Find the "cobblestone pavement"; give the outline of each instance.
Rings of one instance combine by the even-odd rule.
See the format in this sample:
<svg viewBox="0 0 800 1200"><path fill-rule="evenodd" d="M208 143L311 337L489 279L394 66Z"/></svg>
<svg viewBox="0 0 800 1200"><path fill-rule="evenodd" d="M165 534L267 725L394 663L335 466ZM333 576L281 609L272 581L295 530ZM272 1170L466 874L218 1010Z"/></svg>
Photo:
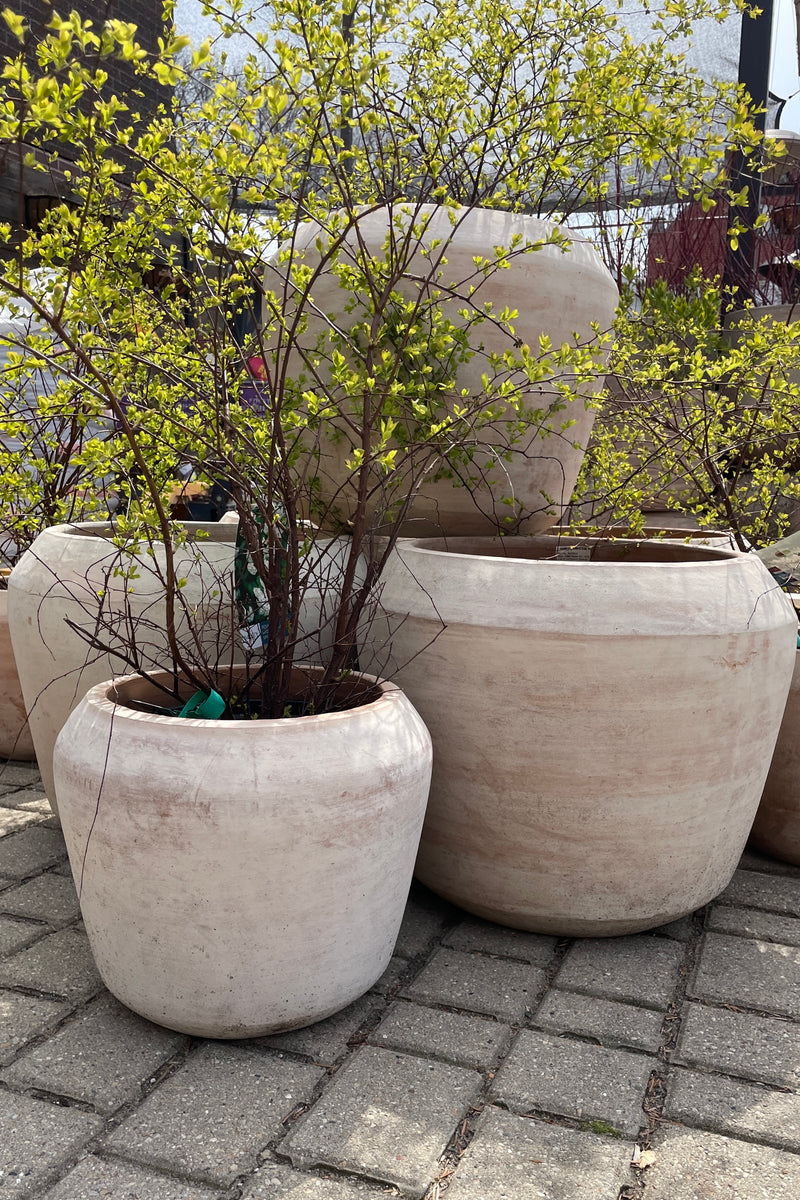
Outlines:
<svg viewBox="0 0 800 1200"><path fill-rule="evenodd" d="M103 989L88 948L60 832L51 818L33 767L0 763L0 1196L76 1200L372 1200L393 1195L434 1200L761 1200L800 1195L800 871L747 852L728 891L708 908L651 933L608 940L561 940L513 931L471 918L415 885L390 968L370 993L335 1018L290 1034L237 1043L192 1039L156 1027L126 1011Z"/></svg>

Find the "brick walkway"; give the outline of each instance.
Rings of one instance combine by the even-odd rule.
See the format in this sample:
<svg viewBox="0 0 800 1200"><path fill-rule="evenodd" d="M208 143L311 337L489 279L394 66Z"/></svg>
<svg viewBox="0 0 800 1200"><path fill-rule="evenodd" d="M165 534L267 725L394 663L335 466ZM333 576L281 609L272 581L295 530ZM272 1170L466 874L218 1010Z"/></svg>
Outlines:
<svg viewBox="0 0 800 1200"><path fill-rule="evenodd" d="M397 1194L436 1200L763 1200L800 1194L800 871L747 853L728 892L706 910L649 934L610 940L568 941L520 933L472 919L415 886L390 968L370 993L337 1017L291 1034L239 1043L189 1039L151 1025L126 1011L102 987L88 950L62 841L30 766L0 763L0 1197L45 1197L49 1200L371 1200Z"/></svg>

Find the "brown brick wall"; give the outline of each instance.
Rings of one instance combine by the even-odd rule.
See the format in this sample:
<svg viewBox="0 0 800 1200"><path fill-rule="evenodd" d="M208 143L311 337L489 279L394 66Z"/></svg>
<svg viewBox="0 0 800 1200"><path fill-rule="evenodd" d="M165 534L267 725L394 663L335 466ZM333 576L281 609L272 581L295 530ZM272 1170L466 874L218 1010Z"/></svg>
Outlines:
<svg viewBox="0 0 800 1200"><path fill-rule="evenodd" d="M44 0L7 0L7 6L13 11L24 15L31 29L27 52L36 68L34 55L36 42L43 34L53 9L64 15L72 10L100 25L106 18L115 17L136 24L138 29L137 38L144 48L154 50L163 31L163 16L161 0L58 0L52 5ZM51 177L22 170L19 152L13 147L0 145L0 219L11 219L14 223L23 221L24 195L28 193L63 194L55 168ZM121 62L108 62L104 64L109 76L108 87L109 92L128 93L133 87L144 95L131 106L145 117L155 112L159 105L170 99L169 93L154 83L136 76L131 67ZM0 19L0 57L19 54L20 45L4 22ZM70 159L70 146L61 144L54 147L63 159Z"/></svg>
<svg viewBox="0 0 800 1200"><path fill-rule="evenodd" d="M163 29L162 0L68 0L52 5L42 0L8 0L8 7L26 17L30 25L32 42L41 35L53 9L64 14L71 10L77 11L81 16L91 18L97 26L109 17L116 17L137 24L139 41L147 49L155 49ZM136 78L131 68L123 63L109 64L110 86L116 90L125 90L134 85L145 90L152 110L163 98L163 91L156 86ZM0 56L17 53L20 45L2 20L0 23Z"/></svg>

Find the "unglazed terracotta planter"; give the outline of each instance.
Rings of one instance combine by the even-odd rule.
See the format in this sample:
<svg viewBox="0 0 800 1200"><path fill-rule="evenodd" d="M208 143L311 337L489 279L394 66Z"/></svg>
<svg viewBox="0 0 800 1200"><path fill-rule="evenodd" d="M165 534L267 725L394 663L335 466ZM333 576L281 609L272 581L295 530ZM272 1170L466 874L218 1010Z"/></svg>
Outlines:
<svg viewBox="0 0 800 1200"><path fill-rule="evenodd" d="M796 655L794 672L779 735L761 800L751 834L751 841L758 849L784 861L800 866L800 650Z"/></svg>
<svg viewBox="0 0 800 1200"><path fill-rule="evenodd" d="M7 591L3 588L0 592L0 757L28 761L34 760L33 743L28 726L24 702L9 632L7 612Z"/></svg>
<svg viewBox="0 0 800 1200"><path fill-rule="evenodd" d="M530 930L572 937L624 934L663 924L705 904L728 884L752 825L779 728L795 657L796 621L791 605L755 556L660 542L597 542L592 562L553 558L587 551L576 539L524 538L401 541L385 577L383 602L390 615L397 679L428 724L434 743L434 778L416 873L434 891L483 918ZM388 632L380 627L373 636L378 647Z"/></svg>
<svg viewBox="0 0 800 1200"><path fill-rule="evenodd" d="M556 348L566 343L598 346L592 323L604 331L610 328L619 296L611 275L592 245L568 231L570 251L552 245L511 257L507 267L485 277L475 265L476 255L493 261L496 247L509 247L515 237L530 245L550 236L556 225L528 216L479 208L450 210L437 205L397 206L365 213L343 237L339 262L354 262L359 246L382 260L390 228L406 230L419 225L418 241L396 290L406 298L415 298L433 288L442 292L441 308L453 323L464 325L458 310L480 311L489 302L495 314L507 308L519 314L513 321L513 335L489 320L475 326L470 336L475 355L456 369L457 386L476 398L483 392L482 377L490 369L486 355L513 351L523 342L535 349L544 333ZM420 535L490 534L511 529L527 532L549 529L571 497L596 412L585 402L603 385L602 377L576 385L572 399L564 402L549 380L535 387L525 380L525 405L529 410L556 409L509 445L510 410L478 430L475 460L458 468L461 478L426 478L403 531ZM347 423L330 421L338 436L321 440L316 474L322 502L335 509L342 523L352 519L357 499L353 476L346 466L356 444ZM352 296L329 267L320 271L312 292L316 310L346 328L365 314L352 311ZM313 221L301 227L292 243L292 258L316 270L321 262L318 244L327 245L327 233ZM300 342L309 354L330 326L330 320L307 312L308 327ZM282 290L286 263L278 261L266 274L266 286ZM304 370L298 356L290 365L295 374ZM597 351L595 360L602 368L607 353Z"/></svg>
<svg viewBox="0 0 800 1200"><path fill-rule="evenodd" d="M159 695L147 681L131 677L92 688L61 731L55 753L57 792L69 857L93 954L106 986L125 1004L151 1021L197 1036L239 1038L278 1032L318 1021L351 1003L376 981L389 963L407 898L430 780L431 738L410 702L394 685L375 681L375 700L337 713L270 721L216 721L164 717L126 707L126 703ZM350 688L363 687L363 677L355 676Z"/></svg>
<svg viewBox="0 0 800 1200"><path fill-rule="evenodd" d="M103 590L105 611L120 619L128 606L145 668L163 666L167 644L163 575L163 545L139 561L139 576L127 586L124 578L109 573L122 561L108 535L110 526L100 523L56 526L43 532L13 570L8 589L9 623L44 790L55 812L51 757L56 737L69 714L90 686L130 670L121 658L92 651L82 636L66 624L68 618L85 631L93 631L98 615L98 590ZM187 582L181 593L202 635L209 661L221 660L234 635L237 620L231 596L236 525L187 523L191 540L177 552L176 570ZM344 562L343 539L320 539L309 573L309 586L299 623L310 633L298 649L298 661L322 662L332 639L329 593ZM186 637L186 619L183 615L178 624L178 637ZM119 640L128 636L122 627Z"/></svg>

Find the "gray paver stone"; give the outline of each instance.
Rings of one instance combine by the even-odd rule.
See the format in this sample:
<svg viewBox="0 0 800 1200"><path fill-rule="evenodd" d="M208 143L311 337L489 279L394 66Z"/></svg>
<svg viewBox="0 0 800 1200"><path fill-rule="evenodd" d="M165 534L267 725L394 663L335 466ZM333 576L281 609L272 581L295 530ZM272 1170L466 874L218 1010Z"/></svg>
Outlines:
<svg viewBox="0 0 800 1200"><path fill-rule="evenodd" d="M7 991L0 991L0 1065L5 1065L14 1058L21 1046L33 1038L48 1031L68 1010L64 1004L55 1001L38 998Z"/></svg>
<svg viewBox="0 0 800 1200"><path fill-rule="evenodd" d="M257 1171L243 1193L241 1200L388 1200L400 1194L394 1190L379 1189L364 1183L331 1176L308 1174L280 1164L266 1164Z"/></svg>
<svg viewBox="0 0 800 1200"><path fill-rule="evenodd" d="M5 794L0 800L0 804L7 807L29 809L47 816L52 815L52 810L44 792L39 788L29 787Z"/></svg>
<svg viewBox="0 0 800 1200"><path fill-rule="evenodd" d="M514 958L537 966L548 967L551 963L557 938L534 934L501 926L476 918L469 918L447 933L443 939L443 944L461 951L482 953Z"/></svg>
<svg viewBox="0 0 800 1200"><path fill-rule="evenodd" d="M706 927L709 931L744 936L787 945L800 946L800 919L772 914L758 910L729 906L715 905L708 915Z"/></svg>
<svg viewBox="0 0 800 1200"><path fill-rule="evenodd" d="M527 1011L533 1009L545 985L545 974L538 968L516 962L499 960L447 949L440 949L412 984L404 988L401 994L410 999L442 1004L517 1021L523 1020Z"/></svg>
<svg viewBox="0 0 800 1200"><path fill-rule="evenodd" d="M790 916L800 916L800 880L793 878L783 878L764 873L746 870L737 870L730 884L717 899L716 903L759 908Z"/></svg>
<svg viewBox="0 0 800 1200"><path fill-rule="evenodd" d="M0 909L8 913L45 921L54 926L69 923L80 915L80 907L72 878L48 872L0 894Z"/></svg>
<svg viewBox="0 0 800 1200"><path fill-rule="evenodd" d="M106 1146L137 1162L218 1184L228 1184L240 1173L256 1168L259 1151L281 1130L281 1123L298 1104L305 1102L323 1073L314 1066L289 1061L278 1055L253 1051L240 1047L206 1043L188 1062L145 1099L138 1109L109 1136Z"/></svg>
<svg viewBox="0 0 800 1200"><path fill-rule="evenodd" d="M389 994L397 990L409 971L409 962L405 959L394 955L390 961L384 973L376 982L370 990L382 994Z"/></svg>
<svg viewBox="0 0 800 1200"><path fill-rule="evenodd" d="M83 1101L106 1113L111 1113L126 1101L138 1097L141 1084L170 1058L186 1041L185 1037L154 1025L133 1013L108 994L92 1003L72 1021L45 1042L24 1054L2 1073L4 1080L18 1086L32 1088Z"/></svg>
<svg viewBox="0 0 800 1200"><path fill-rule="evenodd" d="M400 1001L393 1004L380 1024L369 1037L371 1043L386 1048L430 1056L464 1066L485 1070L496 1063L499 1053L511 1035L507 1026L481 1018L459 1013L449 1013Z"/></svg>
<svg viewBox="0 0 800 1200"><path fill-rule="evenodd" d="M678 1067L671 1072L667 1082L666 1117L691 1125L721 1133L756 1140L787 1150L800 1151L800 1096L793 1093L772 1090L755 1083L746 1083L719 1076L706 1075Z"/></svg>
<svg viewBox="0 0 800 1200"><path fill-rule="evenodd" d="M68 1175L46 1194L45 1200L221 1200L222 1193L197 1184L173 1179L144 1170L132 1164L90 1155L79 1163Z"/></svg>
<svg viewBox="0 0 800 1200"><path fill-rule="evenodd" d="M685 1065L705 1067L769 1084L796 1088L800 1087L800 1027L784 1020L698 1005L689 1003L685 1010L674 1061Z"/></svg>
<svg viewBox="0 0 800 1200"><path fill-rule="evenodd" d="M27 949L0 963L0 986L22 987L72 998L86 998L99 990L102 983L93 960L86 935L79 928L67 928L46 936Z"/></svg>
<svg viewBox="0 0 800 1200"><path fill-rule="evenodd" d="M650 931L650 936L662 936L674 940L682 942L688 941L693 936L695 929L693 915L689 914Z"/></svg>
<svg viewBox="0 0 800 1200"><path fill-rule="evenodd" d="M800 867L775 859L752 846L748 845L740 860L739 868L780 875L800 877Z"/></svg>
<svg viewBox="0 0 800 1200"><path fill-rule="evenodd" d="M9 807L0 807L0 837L6 836L39 822L41 818L39 814L33 811Z"/></svg>
<svg viewBox="0 0 800 1200"><path fill-rule="evenodd" d="M800 1018L800 949L766 942L711 933L705 935L694 980L689 985L688 994L692 997L737 1005Z"/></svg>
<svg viewBox="0 0 800 1200"><path fill-rule="evenodd" d="M645 1120L642 1105L650 1075L657 1064L656 1059L638 1053L606 1048L556 1037L535 1031L523 1030L493 1082L492 1097L518 1113L534 1109L578 1119L587 1123L600 1121L625 1134L636 1135Z"/></svg>
<svg viewBox="0 0 800 1200"><path fill-rule="evenodd" d="M67 855L61 830L45 828L39 824L4 838L0 842L0 876L22 879L35 874L63 860Z"/></svg>
<svg viewBox="0 0 800 1200"><path fill-rule="evenodd" d="M41 778L38 766L34 763L29 763L9 761L0 761L0 787L7 788L34 787L41 784Z"/></svg>
<svg viewBox="0 0 800 1200"><path fill-rule="evenodd" d="M482 1083L481 1075L469 1070L368 1046L361 1049L336 1076L315 1105L279 1148L298 1166L330 1165L399 1186L415 1196L421 1196L433 1180L439 1158Z"/></svg>
<svg viewBox="0 0 800 1200"><path fill-rule="evenodd" d="M668 1007L677 983L684 952L680 944L666 939L640 936L603 939L584 939L576 942L569 951L555 980L557 987L663 1010Z"/></svg>
<svg viewBox="0 0 800 1200"><path fill-rule="evenodd" d="M595 1038L603 1045L634 1048L646 1051L656 1051L660 1044L663 1017L659 1011L635 1007L615 1001L574 993L551 990L545 996L535 1015L535 1024L543 1029L557 1033L569 1032Z"/></svg>
<svg viewBox="0 0 800 1200"><path fill-rule="evenodd" d="M283 1034L257 1039L255 1044L268 1046L310 1056L317 1062L330 1065L344 1054L350 1041L362 1025L373 1016L385 1002L380 996L368 994L335 1015L315 1024Z"/></svg>
<svg viewBox="0 0 800 1200"><path fill-rule="evenodd" d="M100 1117L24 1096L2 1091L0 1095L0 1194L16 1197L27 1197L52 1181L59 1169L91 1139L103 1125Z"/></svg>
<svg viewBox="0 0 800 1200"><path fill-rule="evenodd" d="M587 1132L564 1128L489 1108L480 1117L475 1137L460 1161L446 1193L448 1200L616 1200L623 1185L632 1181L629 1166L632 1148L629 1144Z"/></svg>
<svg viewBox="0 0 800 1200"><path fill-rule="evenodd" d="M800 1157L761 1145L737 1140L707 1132L661 1125L653 1146L656 1157L655 1162L645 1173L644 1200L781 1200L800 1195Z"/></svg>
<svg viewBox="0 0 800 1200"><path fill-rule="evenodd" d="M413 883L394 951L395 955L405 958L412 958L429 950L435 940L445 926L452 921L458 912L453 906L436 896L421 885Z"/></svg>
<svg viewBox="0 0 800 1200"><path fill-rule="evenodd" d="M37 939L49 931L40 924L0 915L0 956L6 956Z"/></svg>

